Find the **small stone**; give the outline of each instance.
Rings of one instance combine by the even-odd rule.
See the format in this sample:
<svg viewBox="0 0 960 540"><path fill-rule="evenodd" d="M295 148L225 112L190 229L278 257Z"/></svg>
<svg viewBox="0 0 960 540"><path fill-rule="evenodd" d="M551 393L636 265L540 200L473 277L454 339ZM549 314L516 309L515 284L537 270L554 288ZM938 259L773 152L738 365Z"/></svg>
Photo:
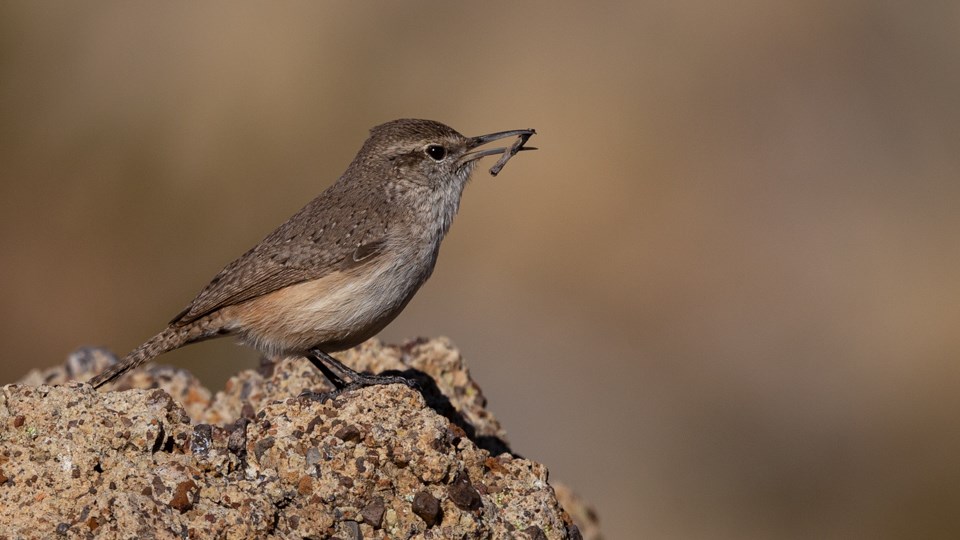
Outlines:
<svg viewBox="0 0 960 540"><path fill-rule="evenodd" d="M338 438L346 442L357 442L361 440L361 434L359 430L356 426L348 425L337 431L338 432L334 435Z"/></svg>
<svg viewBox="0 0 960 540"><path fill-rule="evenodd" d="M343 521L343 528L344 540L362 540L363 537L358 523L355 521Z"/></svg>
<svg viewBox="0 0 960 540"><path fill-rule="evenodd" d="M313 466L320 462L322 457L320 450L316 447L312 447L307 450L305 457L308 466Z"/></svg>
<svg viewBox="0 0 960 540"><path fill-rule="evenodd" d="M258 461L262 459L262 455L269 449L274 446L275 442L274 437L267 437L256 442L254 446L254 451Z"/></svg>
<svg viewBox="0 0 960 540"><path fill-rule="evenodd" d="M199 424L195 426L190 446L192 453L199 456L206 456L212 446L213 432L213 427L208 424Z"/></svg>
<svg viewBox="0 0 960 540"><path fill-rule="evenodd" d="M311 419L306 428L306 433L312 433L315 428L324 424L324 417L319 415Z"/></svg>
<svg viewBox="0 0 960 540"><path fill-rule="evenodd" d="M396 511L392 508L388 508L384 515L384 524L388 527L392 527L396 525L398 521L399 517Z"/></svg>
<svg viewBox="0 0 960 540"><path fill-rule="evenodd" d="M246 448L246 438L247 426L251 421L245 417L239 419L232 424L230 433L228 437L227 447L230 452L242 458L245 456Z"/></svg>
<svg viewBox="0 0 960 540"><path fill-rule="evenodd" d="M361 514L363 521L376 529L381 527L386 508L382 497L376 497L361 510Z"/></svg>
<svg viewBox="0 0 960 540"><path fill-rule="evenodd" d="M168 490L164 484L162 479L158 476L154 476L152 480L153 491L159 495L165 494Z"/></svg>
<svg viewBox="0 0 960 540"><path fill-rule="evenodd" d="M412 511L423 520L429 527L434 525L440 521L441 513L439 500L426 491L420 491L414 498L412 505Z"/></svg>
<svg viewBox="0 0 960 540"><path fill-rule="evenodd" d="M256 413L253 406L249 402L245 402L241 409L241 417L245 419L253 419Z"/></svg>
<svg viewBox="0 0 960 540"><path fill-rule="evenodd" d="M183 513L193 508L199 493L199 489L196 483L191 480L187 480L178 484L173 496L168 504L173 508Z"/></svg>
<svg viewBox="0 0 960 540"><path fill-rule="evenodd" d="M532 540L548 540L546 535L541 528L535 525L531 525L522 531Z"/></svg>
<svg viewBox="0 0 960 540"><path fill-rule="evenodd" d="M451 501L460 509L466 511L472 511L480 508L482 504L480 495L470 481L469 476L465 473L461 473L453 483L448 486L448 495Z"/></svg>
<svg viewBox="0 0 960 540"><path fill-rule="evenodd" d="M313 482L311 476L304 475L300 479L297 486L298 494L305 495L313 491Z"/></svg>

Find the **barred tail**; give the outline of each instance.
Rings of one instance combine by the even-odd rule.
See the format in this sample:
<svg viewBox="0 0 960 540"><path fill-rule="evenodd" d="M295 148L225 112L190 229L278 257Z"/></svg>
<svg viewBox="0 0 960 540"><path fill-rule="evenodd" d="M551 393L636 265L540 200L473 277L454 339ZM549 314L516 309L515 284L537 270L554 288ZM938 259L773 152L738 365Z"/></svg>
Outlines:
<svg viewBox="0 0 960 540"><path fill-rule="evenodd" d="M222 328L214 322L219 322L216 313L207 317L182 326L171 325L132 351L116 364L109 367L88 381L95 388L99 388L115 379L130 370L135 368L159 355L191 343L219 335L223 333Z"/></svg>

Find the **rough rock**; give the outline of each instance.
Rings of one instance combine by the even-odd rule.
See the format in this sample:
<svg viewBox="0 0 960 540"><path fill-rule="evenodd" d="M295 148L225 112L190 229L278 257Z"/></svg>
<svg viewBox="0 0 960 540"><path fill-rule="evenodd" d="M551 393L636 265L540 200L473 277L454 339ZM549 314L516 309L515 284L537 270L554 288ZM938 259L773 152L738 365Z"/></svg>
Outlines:
<svg viewBox="0 0 960 540"><path fill-rule="evenodd" d="M327 391L326 382L306 360L286 359L237 374L214 396L185 371L156 366L132 372L101 393L71 379L85 380L114 360L109 353L94 348L77 351L61 368L32 372L19 384L0 387L0 538L504 538L581 538L581 533L570 514L594 521L580 526L599 539L594 514L570 496L571 514L563 509L542 465L511 454L503 428L485 408L485 399L466 369L462 357L449 342L439 339L391 347L372 341L342 355L340 359L358 369L378 373L392 370L419 381L419 391L397 384L350 391L323 401L297 397L302 390Z"/></svg>

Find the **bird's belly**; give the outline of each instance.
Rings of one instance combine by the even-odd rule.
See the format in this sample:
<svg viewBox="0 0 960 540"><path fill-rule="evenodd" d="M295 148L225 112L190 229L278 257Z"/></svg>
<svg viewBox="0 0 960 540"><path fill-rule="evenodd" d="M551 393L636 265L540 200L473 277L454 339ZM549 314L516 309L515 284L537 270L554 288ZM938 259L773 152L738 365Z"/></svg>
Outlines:
<svg viewBox="0 0 960 540"><path fill-rule="evenodd" d="M318 279L289 286L234 307L232 328L249 344L270 355L299 355L313 348L331 352L350 348L375 335L397 316L427 277L413 270L417 265L396 264L362 268L344 272L336 272Z"/></svg>

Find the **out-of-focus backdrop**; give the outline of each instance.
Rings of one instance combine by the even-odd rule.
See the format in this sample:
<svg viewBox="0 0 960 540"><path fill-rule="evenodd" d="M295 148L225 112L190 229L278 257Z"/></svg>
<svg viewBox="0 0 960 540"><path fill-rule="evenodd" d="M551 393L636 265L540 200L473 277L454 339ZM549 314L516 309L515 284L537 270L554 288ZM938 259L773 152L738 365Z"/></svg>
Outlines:
<svg viewBox="0 0 960 540"><path fill-rule="evenodd" d="M10 383L32 367L53 366L80 345L105 345L122 354L162 327L220 269L339 177L373 125L401 116L444 121L467 135L534 126L539 152L520 154L496 179L478 170L431 280L383 338L447 335L460 346L518 452L539 461L595 504L609 538L956 538L960 533L960 9L955 2L657 1L627 3L498 2L292 3L3 2L0 6L0 380ZM189 347L161 360L190 368L215 389L234 371L257 364L256 354L223 340Z"/></svg>

